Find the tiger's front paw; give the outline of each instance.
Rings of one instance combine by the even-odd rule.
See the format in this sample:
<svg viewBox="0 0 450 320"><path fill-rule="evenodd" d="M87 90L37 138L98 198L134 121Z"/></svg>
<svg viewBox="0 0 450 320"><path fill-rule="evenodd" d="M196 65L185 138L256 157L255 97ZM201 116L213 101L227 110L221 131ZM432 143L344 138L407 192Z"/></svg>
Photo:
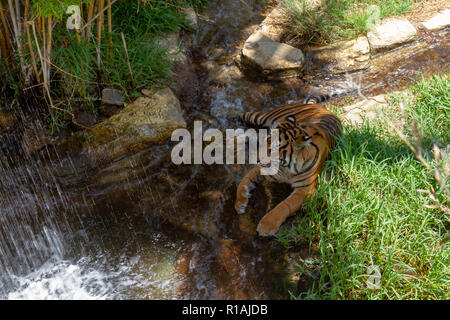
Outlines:
<svg viewBox="0 0 450 320"><path fill-rule="evenodd" d="M276 234L279 230L281 225L281 222L276 219L274 219L274 217L267 215L262 218L257 227L257 231L260 236L272 236Z"/></svg>

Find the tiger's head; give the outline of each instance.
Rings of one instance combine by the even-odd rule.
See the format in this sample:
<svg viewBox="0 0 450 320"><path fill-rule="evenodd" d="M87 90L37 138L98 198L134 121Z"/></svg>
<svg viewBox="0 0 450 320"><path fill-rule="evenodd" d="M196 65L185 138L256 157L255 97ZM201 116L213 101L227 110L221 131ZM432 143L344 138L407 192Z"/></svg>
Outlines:
<svg viewBox="0 0 450 320"><path fill-rule="evenodd" d="M294 116L288 116L285 120L275 127L279 130L280 140L280 147L287 143L289 144L297 150L300 150L307 146L311 145L313 135L316 134L316 129L306 124L301 124L297 125L296 120Z"/></svg>
<svg viewBox="0 0 450 320"><path fill-rule="evenodd" d="M281 165L285 167L289 167L295 171L301 169L295 166L300 166L304 162L297 160L304 157L300 155L305 151L307 151L312 144L312 138L317 130L313 127L304 123L297 124L294 116L288 116L280 123L276 127L279 131L279 157Z"/></svg>

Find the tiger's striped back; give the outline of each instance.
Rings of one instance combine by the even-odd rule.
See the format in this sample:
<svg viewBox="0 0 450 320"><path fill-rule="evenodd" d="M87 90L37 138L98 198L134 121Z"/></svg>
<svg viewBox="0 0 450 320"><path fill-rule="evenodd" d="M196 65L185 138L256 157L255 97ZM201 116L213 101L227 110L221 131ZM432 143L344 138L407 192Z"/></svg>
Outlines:
<svg viewBox="0 0 450 320"><path fill-rule="evenodd" d="M295 122L299 125L305 125L317 127L325 140L326 140L329 148L332 149L335 144L335 138L341 134L342 130L342 126L338 117L323 106L315 104L292 103L277 108L273 110L258 112L245 112L242 116L242 120L247 123L254 126L273 129L283 122L285 122L288 117L295 117Z"/></svg>

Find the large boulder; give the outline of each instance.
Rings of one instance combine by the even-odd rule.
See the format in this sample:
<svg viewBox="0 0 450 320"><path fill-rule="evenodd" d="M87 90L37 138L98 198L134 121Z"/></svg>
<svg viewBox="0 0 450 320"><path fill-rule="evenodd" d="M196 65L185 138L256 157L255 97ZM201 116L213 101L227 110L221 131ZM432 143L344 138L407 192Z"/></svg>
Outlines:
<svg viewBox="0 0 450 320"><path fill-rule="evenodd" d="M360 37L354 40L341 42L331 45L312 50L307 53L308 60L312 62L311 68L314 70L320 70L322 69L328 72L338 73L351 72L365 69L370 66L370 48L369 43L366 37Z"/></svg>
<svg viewBox="0 0 450 320"><path fill-rule="evenodd" d="M61 143L58 149L72 153L88 152L95 158L96 162L106 162L131 153L134 153L152 144L162 144L170 138L173 130L186 127L186 123L183 117L183 113L180 106L180 103L170 88L153 90L151 96L147 97L140 97L134 102L125 107L121 112L87 130L78 132L73 136Z"/></svg>
<svg viewBox="0 0 450 320"><path fill-rule="evenodd" d="M250 36L245 43L237 62L242 69L248 74L251 73L255 76L262 76L269 79L278 79L288 77L301 75L304 67L305 57L302 51L289 45L274 41L265 35L260 30Z"/></svg>
<svg viewBox="0 0 450 320"><path fill-rule="evenodd" d="M94 139L95 144L102 144L102 141L108 141L112 138L127 136L131 143L135 143L136 138L145 141L151 141L153 143L161 143L170 138L172 131L177 128L186 127L186 123L178 100L169 88L154 90L152 97L140 97L134 102L126 107L123 111L94 127L92 131L93 133L92 137L98 136L99 139Z"/></svg>
<svg viewBox="0 0 450 320"><path fill-rule="evenodd" d="M413 41L417 38L417 31L413 25L409 21L401 19L390 19L374 26L371 31L367 33L368 40L372 51L374 52L381 51L393 48L402 44Z"/></svg>

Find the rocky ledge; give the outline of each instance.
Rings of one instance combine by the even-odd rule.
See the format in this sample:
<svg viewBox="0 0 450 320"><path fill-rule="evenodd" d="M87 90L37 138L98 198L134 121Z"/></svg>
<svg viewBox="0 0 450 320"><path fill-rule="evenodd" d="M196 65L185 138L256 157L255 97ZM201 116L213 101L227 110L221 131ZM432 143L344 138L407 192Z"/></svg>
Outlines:
<svg viewBox="0 0 450 320"><path fill-rule="evenodd" d="M417 31L415 27L407 20L399 19L390 19L382 23L375 25L367 35L367 36L372 52L376 52L393 48L400 45L417 39Z"/></svg>
<svg viewBox="0 0 450 320"><path fill-rule="evenodd" d="M428 20L419 24L414 24L407 20L396 18L390 18L380 22L372 27L366 36L362 36L356 39L348 41L343 41L327 46L304 49L305 56L302 50L280 42L285 37L288 21L287 14L279 4L267 16L252 35L248 38L236 60L239 67L245 74L271 80L302 75L303 72L315 72L319 71L337 73L354 72L370 68L373 55L383 54L388 51L418 39L418 27L422 26L429 30L434 31L444 29L450 25L450 9L444 10Z"/></svg>
<svg viewBox="0 0 450 320"><path fill-rule="evenodd" d="M183 117L183 112L180 106L180 103L170 88L158 89L145 91L149 96L140 97L135 101L124 108L121 112L98 124L88 129L78 132L68 139L58 145L56 149L72 153L85 153L94 158L96 163L106 163L125 155L139 151L152 144L162 144L170 138L173 130L186 127L186 123Z"/></svg>

